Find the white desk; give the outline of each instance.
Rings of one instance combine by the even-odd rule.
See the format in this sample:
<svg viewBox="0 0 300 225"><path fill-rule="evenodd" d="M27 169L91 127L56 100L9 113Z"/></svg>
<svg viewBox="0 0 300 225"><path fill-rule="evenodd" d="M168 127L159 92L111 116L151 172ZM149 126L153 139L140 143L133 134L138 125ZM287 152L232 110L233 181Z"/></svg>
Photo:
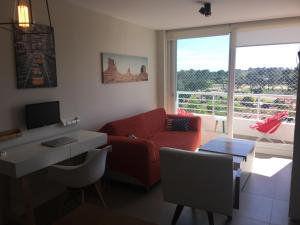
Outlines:
<svg viewBox="0 0 300 225"><path fill-rule="evenodd" d="M39 141L36 141L6 149L0 151L5 151L6 155L0 157L0 173L13 178L20 178L21 182L21 187L23 192L27 219L29 224L35 225L34 211L31 199L31 194L26 176L32 173L45 168L49 166L78 155L100 146L107 144L107 135L103 133L80 130L61 134L57 136L52 136ZM77 139L77 141L69 144L54 148L48 147L41 145L41 142L54 139L63 136L68 136Z"/></svg>

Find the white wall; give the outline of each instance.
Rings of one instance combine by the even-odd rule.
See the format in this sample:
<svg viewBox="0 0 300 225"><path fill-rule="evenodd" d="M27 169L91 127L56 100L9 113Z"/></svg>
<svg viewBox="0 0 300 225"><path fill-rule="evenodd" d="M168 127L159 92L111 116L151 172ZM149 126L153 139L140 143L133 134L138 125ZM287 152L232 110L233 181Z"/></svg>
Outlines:
<svg viewBox="0 0 300 225"><path fill-rule="evenodd" d="M24 128L25 124L23 108L25 104L53 100L59 100L61 104L61 118L67 118L76 115L80 116L82 128L94 130L100 127L106 122L149 110L157 107L157 88L156 65L157 54L156 47L156 31L145 28L87 10L60 0L49 0L55 34L58 88L30 89L16 89L16 78L12 32L0 29L0 131L19 127ZM149 81L117 84L101 84L101 69L100 52L107 52L148 57L148 65ZM35 201L36 203L45 201L48 197L53 197L53 191L62 191L54 186L48 187L45 171L40 171L32 176L31 180L33 184ZM0 175L0 224L4 223L3 214L8 205L6 197L8 189L6 178ZM14 1L6 0L0 0L0 22L11 21ZM17 145L20 141L28 139L42 137L41 133L49 135L49 132L57 132L57 129L63 129L56 126L48 129L40 128L35 131L25 132L22 138L14 141ZM47 23L45 16L40 16L45 12L44 1L33 0L35 22ZM17 199L21 200L17 182L12 180L12 200ZM6 146L10 146L10 143L0 143L0 149Z"/></svg>
<svg viewBox="0 0 300 225"><path fill-rule="evenodd" d="M16 81L12 33L4 30L0 29L0 100L1 104L0 113L0 131L17 127L24 126L23 113L22 109L25 104L58 99L61 103L61 116L65 118L76 115L80 115L82 128L95 129L109 121L152 109L156 107L157 103L156 64L156 31L141 27L84 9L59 0L50 0L50 7L55 34L58 88L30 89L16 89ZM149 81L117 84L101 84L101 69L100 52L108 52L148 57L148 63ZM14 1L0 1L0 21L11 21L10 10ZM44 10L43 1L33 0L35 21L40 22L48 22L44 17L39 16L36 12L45 13L39 9L40 5Z"/></svg>
<svg viewBox="0 0 300 225"><path fill-rule="evenodd" d="M163 107L167 108L167 94L168 96L167 88L168 84L167 83L167 49L166 32L162 30L161 31L157 31L157 79L158 85L157 89L158 97L158 103L159 107Z"/></svg>

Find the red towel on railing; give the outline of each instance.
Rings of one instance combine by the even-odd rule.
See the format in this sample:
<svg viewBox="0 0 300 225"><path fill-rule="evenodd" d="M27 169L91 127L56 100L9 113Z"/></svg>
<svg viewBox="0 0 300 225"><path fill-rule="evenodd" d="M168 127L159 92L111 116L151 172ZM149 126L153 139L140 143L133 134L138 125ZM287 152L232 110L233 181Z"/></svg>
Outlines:
<svg viewBox="0 0 300 225"><path fill-rule="evenodd" d="M193 113L192 113L180 108L177 109L177 114L181 116L193 116Z"/></svg>

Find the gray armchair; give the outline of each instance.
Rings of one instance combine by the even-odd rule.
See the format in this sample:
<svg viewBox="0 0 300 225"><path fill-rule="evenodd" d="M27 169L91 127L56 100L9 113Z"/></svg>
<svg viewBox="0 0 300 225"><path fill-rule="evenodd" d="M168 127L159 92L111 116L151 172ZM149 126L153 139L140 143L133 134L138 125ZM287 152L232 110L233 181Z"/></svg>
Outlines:
<svg viewBox="0 0 300 225"><path fill-rule="evenodd" d="M177 149L167 148L161 148L160 153L162 188L164 200L173 203L177 204L174 216L173 217L172 224L176 224L177 221L185 205L186 206L204 210L207 212L210 225L214 225L213 213L218 213L226 215L230 221L232 217L233 207L234 203L237 203L238 199L234 199L235 191L239 192L239 180L236 180L236 174L233 170L233 160L231 156L201 152L191 152Z"/></svg>

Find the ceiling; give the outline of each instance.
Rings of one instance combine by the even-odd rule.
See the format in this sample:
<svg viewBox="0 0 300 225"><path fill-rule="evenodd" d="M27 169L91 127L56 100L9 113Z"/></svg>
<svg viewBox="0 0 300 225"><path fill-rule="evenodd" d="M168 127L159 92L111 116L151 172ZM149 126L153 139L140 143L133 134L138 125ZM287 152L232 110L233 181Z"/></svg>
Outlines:
<svg viewBox="0 0 300 225"><path fill-rule="evenodd" d="M209 0L212 4L212 15L209 17L205 17L197 12L202 4L197 0L83 0L67 0L69 1L86 8L117 18L146 27L159 30L164 29L168 30L173 29L204 26L229 23L287 17L300 16L300 0Z"/></svg>

